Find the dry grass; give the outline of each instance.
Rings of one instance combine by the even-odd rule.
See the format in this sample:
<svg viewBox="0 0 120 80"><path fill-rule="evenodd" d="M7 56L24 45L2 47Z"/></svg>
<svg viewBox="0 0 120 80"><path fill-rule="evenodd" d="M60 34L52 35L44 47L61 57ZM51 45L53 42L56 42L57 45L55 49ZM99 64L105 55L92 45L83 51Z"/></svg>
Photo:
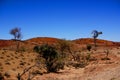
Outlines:
<svg viewBox="0 0 120 80"><path fill-rule="evenodd" d="M94 50L93 51L94 47L90 53L90 57L89 60L85 60L85 59L88 55L88 53L85 47L87 43L88 44L93 44L92 41L92 39L84 40L76 40L72 42L75 44L75 47L71 49L77 50L80 52L75 54L76 55L77 55L79 63L80 62L88 63L86 67L80 67L76 69L74 65L76 65L75 64L76 62L69 63L68 61L69 66L66 66L65 66L64 70L61 70L57 73L53 73L45 74L46 70L45 71L45 66L43 65L39 68L34 68L29 71L35 73L44 74L35 76L33 80L40 80L38 79L47 80L93 80L118 80L120 79L118 71L120 70L120 49L118 46L114 46L113 47L113 42L109 42L108 41L109 45L108 49L110 50L110 54L107 56L111 59L109 60L102 60L100 59L105 58L106 54L104 51L105 48L104 43L107 41L102 40L98 41L98 44L103 46L101 46L100 46ZM9 78L16 80L16 76L18 73L22 73L24 69L29 67L35 64L36 62L36 57L39 55L32 51L32 49L35 45L35 43L40 44L46 41L47 42L51 44L54 43L56 43L58 39L54 38L41 38L43 39L38 38L34 38L23 42L20 42L20 52L15 52L15 45L14 41L8 41L4 43L7 45L3 45L3 41L1 42L0 43L0 47L2 47L0 51L0 71L2 74L2 75L6 74L5 75L6 80ZM28 77L28 73L29 75L28 71L23 77L24 80L26 80ZM41 64L45 64L44 63L44 60L40 59ZM105 74L109 75L110 76L105 76ZM73 65L74 66L70 66L71 65ZM73 59L68 59L71 60ZM113 74L115 75L110 75ZM111 44L112 46L110 46ZM102 76L102 79L101 78Z"/></svg>

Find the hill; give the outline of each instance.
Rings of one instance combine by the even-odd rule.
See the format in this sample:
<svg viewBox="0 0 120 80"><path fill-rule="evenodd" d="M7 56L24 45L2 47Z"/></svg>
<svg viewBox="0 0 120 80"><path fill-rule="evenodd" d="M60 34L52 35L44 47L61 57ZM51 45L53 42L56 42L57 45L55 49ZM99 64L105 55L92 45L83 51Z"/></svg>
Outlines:
<svg viewBox="0 0 120 80"><path fill-rule="evenodd" d="M35 37L37 38L32 38L27 40L21 41L19 41L21 45L27 47L28 46L32 46L41 44L45 44L45 43L49 44L53 44L57 43L58 40L62 40L61 39L49 37ZM91 38L82 38L80 39L76 39L71 41L71 42L75 42L73 43L80 45L78 44L83 45L89 44L93 45L94 43L93 39ZM104 46L120 46L120 42L115 42L106 40L98 39L97 40L97 45ZM14 46L16 45L15 40L2 40L1 38L0 43L0 48Z"/></svg>
<svg viewBox="0 0 120 80"><path fill-rule="evenodd" d="M100 46L96 49L93 48L90 52L89 52L86 48L86 45L84 49L83 45L89 44L93 45L93 39L89 38L80 38L82 39L70 40L72 41L69 41L76 45L73 46L72 44L71 48L71 52L67 52L67 58L65 61L66 64L63 70L61 70L57 73L52 73L46 74L46 70L44 60L42 57L39 61L41 64L34 67L28 72L24 75L22 76L23 80L27 80L28 76L34 76L34 79L32 80L93 80L91 79L100 80L119 80L120 78L120 73L119 75L120 67L120 51L119 42L115 42L106 40L97 39L97 45L99 45ZM21 74L25 71L35 64L36 64L36 60L37 60L39 56L33 51L33 47L36 45L45 44L45 43L50 44L54 44L58 42L58 40L62 40L61 39L48 37L35 37L37 38L33 38L26 40L22 41L18 41L20 46L21 51L18 52L14 49L16 49L16 41L14 40L0 40L0 78L2 74L5 78L5 80L17 80L17 76L19 72ZM107 52L109 54L108 56L109 60L104 60L106 56ZM72 56L74 56L76 60L74 60ZM88 59L87 61L88 57L90 57L89 62ZM80 67L78 67L82 65L83 65L82 68ZM84 66L84 63L85 64L87 65ZM82 49L81 47L82 45ZM107 77L106 75L107 73Z"/></svg>
<svg viewBox="0 0 120 80"><path fill-rule="evenodd" d="M14 41L12 40L0 40L0 48L5 47L6 47L10 46L14 44Z"/></svg>
<svg viewBox="0 0 120 80"><path fill-rule="evenodd" d="M97 39L96 41L97 45L104 46L118 46L119 44L119 42L108 41L108 40ZM89 44L93 45L94 43L94 39L90 38L83 38L79 39L73 40L75 43L80 44Z"/></svg>
<svg viewBox="0 0 120 80"><path fill-rule="evenodd" d="M24 41L26 42L36 44L41 44L45 43L52 44L56 43L59 39L60 41L60 39L48 37L35 37L37 38L32 38Z"/></svg>

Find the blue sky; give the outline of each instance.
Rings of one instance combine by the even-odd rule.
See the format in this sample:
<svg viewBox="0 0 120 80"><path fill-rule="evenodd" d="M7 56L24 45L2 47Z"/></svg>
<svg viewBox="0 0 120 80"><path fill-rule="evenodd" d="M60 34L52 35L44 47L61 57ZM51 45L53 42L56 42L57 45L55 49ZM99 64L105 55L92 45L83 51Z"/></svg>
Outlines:
<svg viewBox="0 0 120 80"><path fill-rule="evenodd" d="M116 41L120 41L120 1L118 0L0 0L0 39L9 39L13 38L9 33L10 30L15 27L20 27L23 35L23 39L27 39L35 37L48 37L63 38L73 40L73 39L84 38L88 38L92 37L91 33L93 29L94 30L102 31L104 33L97 38L108 40Z"/></svg>

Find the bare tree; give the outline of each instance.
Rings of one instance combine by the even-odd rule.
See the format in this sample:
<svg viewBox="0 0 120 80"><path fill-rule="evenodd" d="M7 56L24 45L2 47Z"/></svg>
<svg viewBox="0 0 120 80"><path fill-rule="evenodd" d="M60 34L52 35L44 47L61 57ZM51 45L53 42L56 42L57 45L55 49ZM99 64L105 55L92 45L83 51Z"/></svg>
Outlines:
<svg viewBox="0 0 120 80"><path fill-rule="evenodd" d="M63 39L62 39L58 41L58 45L56 46L58 46L61 53L64 58L67 54L66 51L68 51L70 53L74 60L76 59L75 56L75 52L77 52L72 50L72 49L74 45L73 45L71 41Z"/></svg>
<svg viewBox="0 0 120 80"><path fill-rule="evenodd" d="M94 40L94 45L96 48L96 38L101 34L103 33L101 32L96 31L98 30L93 30L92 32Z"/></svg>
<svg viewBox="0 0 120 80"><path fill-rule="evenodd" d="M38 63L34 64L34 65L24 69L22 73L20 73L22 74L18 73L17 78L17 80L23 80L21 79L24 74L28 72L29 72L28 75L28 79L26 80L31 80L37 75L32 75L31 77L31 73L28 71L30 70L34 67L39 67L39 64L41 63Z"/></svg>

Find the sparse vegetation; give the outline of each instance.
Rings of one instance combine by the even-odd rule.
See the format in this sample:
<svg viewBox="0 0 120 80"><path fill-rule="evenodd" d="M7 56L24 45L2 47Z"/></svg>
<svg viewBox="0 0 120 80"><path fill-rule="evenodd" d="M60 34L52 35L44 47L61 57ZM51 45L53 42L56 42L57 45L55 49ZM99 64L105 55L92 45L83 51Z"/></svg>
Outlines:
<svg viewBox="0 0 120 80"><path fill-rule="evenodd" d="M18 73L17 76L17 80L22 80L22 76L26 74L28 71L28 76L26 80L32 80L37 74L41 74L40 73L32 72L30 72L31 69L35 67L37 67L41 64L37 63L29 67L24 69L22 73Z"/></svg>
<svg viewBox="0 0 120 80"><path fill-rule="evenodd" d="M36 51L34 52L40 53L41 52L41 48L40 50L41 46L38 45L34 47L33 51Z"/></svg>
<svg viewBox="0 0 120 80"><path fill-rule="evenodd" d="M91 59L91 54L92 53L88 52L86 58L87 62L88 61Z"/></svg>
<svg viewBox="0 0 120 80"><path fill-rule="evenodd" d="M110 53L108 49L107 49L104 51L106 55L107 56L101 59L103 60L110 60L110 58L108 56Z"/></svg>
<svg viewBox="0 0 120 80"><path fill-rule="evenodd" d="M109 52L108 48L107 50L103 51L106 53L106 58L108 58Z"/></svg>
<svg viewBox="0 0 120 80"><path fill-rule="evenodd" d="M36 52L40 52L39 53L45 60L45 62L47 69L48 72L56 72L60 69L63 68L64 64L64 61L62 60L63 56L57 52L55 48L54 47L47 44L44 44L39 47L36 47L35 45L34 50L36 50ZM40 49L40 50L39 51L39 49Z"/></svg>
<svg viewBox="0 0 120 80"><path fill-rule="evenodd" d="M2 72L2 74L6 74L4 73L9 72L9 70L15 72L15 73L13 74L18 76L16 78L19 80L23 78L23 80L36 80L37 78L39 79L45 75L50 75L52 74L56 76L58 75L63 76L63 74L67 75L71 74L75 74L77 75L79 74L72 72L68 72L71 71L73 69L80 71L82 71L79 69L91 69L91 66L94 66L95 68L91 73L91 74L96 71L98 66L98 70L104 63L104 66L107 66L109 64L109 66L114 64L117 65L120 63L115 61L120 60L116 57L119 55L119 49L116 50L118 50L115 55L117 56L111 56L115 54L110 54L110 49L113 53L116 49L115 47L114 49L108 46L105 48L106 50L103 49L103 46L97 47L96 51L92 50L95 48L93 47L92 46L92 40L91 38L91 43L80 44L76 43L73 41L66 40L62 39L64 40L60 40L53 43L48 42L48 44L44 44L39 42L41 44L31 44L32 41L28 41L28 43L20 43L21 47L19 47L19 52L14 52L14 50L9 50L9 48L5 48L0 50L0 62L1 60L0 68L0 72ZM22 73L25 71L35 63L39 61L40 65L41 66L33 67L24 74ZM8 75L3 75L4 76L6 80L8 79L12 79L12 74L14 73L9 73L10 77L6 76ZM44 74L47 72L55 72L57 73ZM36 77L36 75L41 75L40 78ZM55 77L54 79L62 80L58 78L59 77ZM29 44L30 48L26 48ZM81 73L77 72L80 74L84 74L85 73ZM52 79L54 78L52 76L50 79ZM105 64L106 61L108 64ZM14 67L11 67L12 65ZM80 79L78 78L77 78L78 80ZM15 44L14 47L16 46ZM96 64L98 65L97 67ZM34 49L34 53L33 51ZM10 67L8 67L9 65ZM70 77L69 79L71 79ZM36 52L38 53L35 53ZM18 73L20 74L17 74Z"/></svg>
<svg viewBox="0 0 120 80"><path fill-rule="evenodd" d="M88 45L86 46L88 51L90 51L92 47L90 44L86 44Z"/></svg>
<svg viewBox="0 0 120 80"><path fill-rule="evenodd" d="M59 50L61 55L63 56L61 57L66 57L67 54L66 53L67 50L70 49L70 45L69 41L68 41L64 39L60 39L62 40L58 40L57 45L58 50Z"/></svg>

